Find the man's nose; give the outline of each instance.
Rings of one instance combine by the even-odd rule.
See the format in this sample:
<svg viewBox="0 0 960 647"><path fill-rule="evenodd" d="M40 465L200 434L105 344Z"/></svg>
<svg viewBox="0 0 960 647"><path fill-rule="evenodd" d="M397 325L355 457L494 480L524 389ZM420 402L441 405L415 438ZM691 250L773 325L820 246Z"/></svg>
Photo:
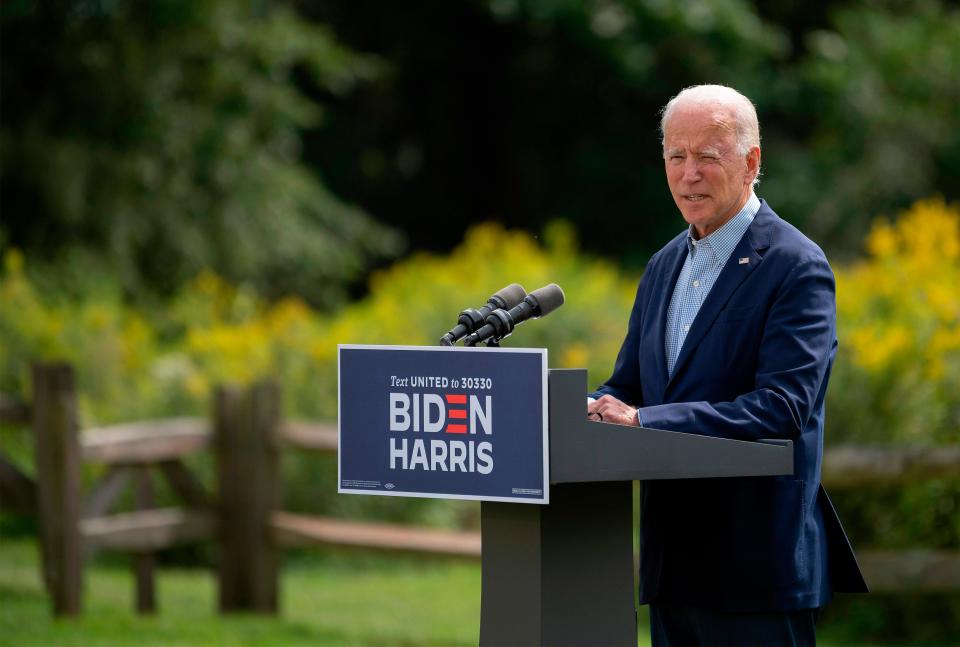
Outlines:
<svg viewBox="0 0 960 647"><path fill-rule="evenodd" d="M689 156L684 160L683 179L686 182L695 182L701 179L698 160L693 156Z"/></svg>

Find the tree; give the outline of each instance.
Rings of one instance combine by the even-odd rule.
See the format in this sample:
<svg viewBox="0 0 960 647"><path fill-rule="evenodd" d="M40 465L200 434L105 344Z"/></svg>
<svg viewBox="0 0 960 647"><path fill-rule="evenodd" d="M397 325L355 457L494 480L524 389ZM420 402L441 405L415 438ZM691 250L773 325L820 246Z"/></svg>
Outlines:
<svg viewBox="0 0 960 647"><path fill-rule="evenodd" d="M357 92L331 104L330 123L336 125L307 134L305 157L326 170L332 187L408 230L419 245L445 250L458 241L469 222L492 219L537 230L557 216L574 222L586 247L638 266L683 226L665 186L659 147L659 108L682 87L698 83L725 83L741 90L756 102L763 130L764 172L759 194L831 252L854 252L869 220L939 191L950 200L958 197L958 172L960 13L950 3L847 0L841 2L765 3L734 0L667 2L660 0L476 0L457 2L382 3L365 0L298 2L304 15L332 24L344 42L389 60L389 72Z"/></svg>
<svg viewBox="0 0 960 647"><path fill-rule="evenodd" d="M930 0L903 5L881 4L843 8L834 14L831 28L808 33L810 51L798 71L804 99L793 109L796 118L810 121L810 133L802 140L802 148L783 146L784 154L772 164L770 190L780 195L787 208L808 213L808 228L843 249L855 250L875 214L891 215L920 198L940 193L950 199L960 198L957 181L960 171L960 10Z"/></svg>
<svg viewBox="0 0 960 647"><path fill-rule="evenodd" d="M738 0L709 3L669 3L646 0L599 2L552 0L391 3L354 0L298 3L305 16L332 24L341 38L352 46L379 54L391 67L379 80L332 104L330 122L336 126L307 135L306 158L329 171L330 182L336 189L409 231L419 245L445 250L459 240L468 223L492 219L537 230L556 217L574 222L586 246L638 266L681 227L664 181L657 128L659 107L684 84L711 81L734 84L764 101L768 84L777 72L768 64L787 55L787 41L779 29L761 23L748 3ZM342 162L360 157L360 165Z"/></svg>
<svg viewBox="0 0 960 647"><path fill-rule="evenodd" d="M42 259L51 274L70 283L115 272L127 293L168 293L206 266L233 280L251 283L268 295L297 292L323 306L334 304L373 259L397 253L402 243L398 234L330 194L317 173L300 162L300 130L319 123L322 108L299 90L297 81L336 97L377 73L377 60L348 51L322 26L309 24L284 7L252 9L251 4L220 0L165 0L90 2L78 1L59 3L6 3L2 11L2 52L3 124L0 130L0 192L3 202L0 245L20 247L35 261Z"/></svg>

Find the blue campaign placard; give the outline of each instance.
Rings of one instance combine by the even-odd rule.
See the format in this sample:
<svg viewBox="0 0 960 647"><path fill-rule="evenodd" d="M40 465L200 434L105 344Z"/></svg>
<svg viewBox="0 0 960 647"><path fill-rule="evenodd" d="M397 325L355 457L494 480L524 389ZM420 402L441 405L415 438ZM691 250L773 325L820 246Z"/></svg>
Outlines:
<svg viewBox="0 0 960 647"><path fill-rule="evenodd" d="M339 493L346 493L540 503L549 503L549 456L547 434L547 350L527 349L339 345L338 369Z"/></svg>

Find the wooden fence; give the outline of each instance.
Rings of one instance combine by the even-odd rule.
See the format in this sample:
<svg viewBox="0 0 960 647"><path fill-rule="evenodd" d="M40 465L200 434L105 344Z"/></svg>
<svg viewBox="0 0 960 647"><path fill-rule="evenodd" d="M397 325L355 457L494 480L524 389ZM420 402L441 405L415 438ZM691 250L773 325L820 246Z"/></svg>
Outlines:
<svg viewBox="0 0 960 647"><path fill-rule="evenodd" d="M81 610L83 561L98 549L132 553L137 609L144 613L155 611L154 556L157 551L184 543L213 540L218 548L219 605L222 612L244 610L268 613L277 612L280 551L289 547L316 546L372 549L479 559L480 533L434 530L384 523L349 521L289 513L281 509L280 453L291 448L336 453L337 435L333 424L285 420L281 417L279 388L272 382L260 382L247 389L224 387L216 389L212 419L177 418L79 430L74 374L69 365L35 365L32 375L34 399L31 407L0 396L0 421L32 425L35 438L36 479L30 479L0 453L0 508L39 515L44 580L56 615L78 614ZM834 447L825 453L823 479L831 489L960 477L960 446L926 448ZM960 553L917 549L910 551L857 551L868 582L874 591L960 591ZM212 450L216 460L217 497L209 494L182 461L189 455ZM183 503L181 508L156 508L151 473L159 471ZM103 466L103 476L83 497L79 474L83 463ZM137 510L111 514L112 506L132 486Z"/></svg>
<svg viewBox="0 0 960 647"><path fill-rule="evenodd" d="M34 399L31 406L0 396L0 423L31 425L34 435L36 478L31 479L0 453L0 509L38 515L44 580L56 615L75 615L81 611L84 560L100 549L132 554L138 612L149 613L155 610L154 556L157 551L187 543L213 540L218 549L219 607L224 612L244 610L274 614L278 606L279 553L283 548L307 546L356 547L467 558L479 557L480 541L478 533L437 530L300 515L281 510L281 451L294 448L335 454L338 436L334 424L283 420L280 415L280 391L273 382L260 382L247 389L220 387L215 391L212 421L199 418L172 418L81 429L78 420L74 373L69 365L35 365L32 374ZM186 456L212 450L215 460L217 494L212 496L184 464ZM157 471L164 477L183 505L175 508L156 508L152 476ZM102 477L84 494L80 476L83 464L102 466ZM111 509L132 486L137 510L111 514Z"/></svg>

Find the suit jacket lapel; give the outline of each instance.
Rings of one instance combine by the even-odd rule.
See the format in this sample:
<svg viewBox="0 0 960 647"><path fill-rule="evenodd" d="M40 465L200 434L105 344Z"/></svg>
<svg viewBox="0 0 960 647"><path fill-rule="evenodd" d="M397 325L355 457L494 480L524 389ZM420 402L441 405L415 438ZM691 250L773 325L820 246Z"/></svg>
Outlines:
<svg viewBox="0 0 960 647"><path fill-rule="evenodd" d="M657 382L650 392L659 394L661 403L668 381L665 344L665 332L668 310L673 291L687 255L685 236L672 252L670 257L665 259L665 275L660 284L664 287L659 292L654 302L653 323L653 347ZM640 361L642 367L646 363L641 356Z"/></svg>
<svg viewBox="0 0 960 647"><path fill-rule="evenodd" d="M759 266L762 259L758 252L769 245L769 240L765 236L767 222L772 213L763 201L761 208L750 227L734 249L697 314L685 339L679 355L675 364L672 378L667 382L667 386L673 383L700 342L711 327L716 318L734 292L746 278ZM749 261L743 264L739 261L746 257ZM662 327L666 327L664 318ZM671 285L671 292L675 281Z"/></svg>

